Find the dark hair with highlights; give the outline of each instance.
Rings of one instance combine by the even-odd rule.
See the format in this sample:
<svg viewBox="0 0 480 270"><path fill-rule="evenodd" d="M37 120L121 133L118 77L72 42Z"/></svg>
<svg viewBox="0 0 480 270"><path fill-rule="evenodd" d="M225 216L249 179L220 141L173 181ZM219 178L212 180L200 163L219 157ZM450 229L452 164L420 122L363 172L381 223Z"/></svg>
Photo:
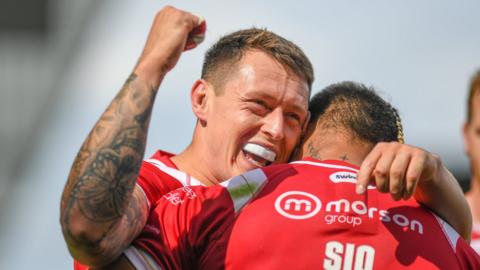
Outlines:
<svg viewBox="0 0 480 270"><path fill-rule="evenodd" d="M309 109L311 113L310 123L315 123L320 119L325 123L326 127L345 128L353 132L353 136L372 143L396 141L404 143L402 124L398 112L394 107L379 96L373 89L359 83L347 81L330 85L315 95L311 100L309 105Z"/></svg>
<svg viewBox="0 0 480 270"><path fill-rule="evenodd" d="M289 70L306 81L310 90L314 79L313 66L302 50L296 45L290 41L266 29L250 28L251 29L240 30L224 36L211 47L206 53L202 70L202 78L210 82L221 91L229 75L234 73L236 66L247 51L260 50L273 58Z"/></svg>

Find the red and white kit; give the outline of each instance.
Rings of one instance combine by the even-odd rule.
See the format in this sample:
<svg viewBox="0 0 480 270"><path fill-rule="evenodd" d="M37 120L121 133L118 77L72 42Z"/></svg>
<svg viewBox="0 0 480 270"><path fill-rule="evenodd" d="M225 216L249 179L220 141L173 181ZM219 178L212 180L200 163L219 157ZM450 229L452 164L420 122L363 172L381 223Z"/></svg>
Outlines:
<svg viewBox="0 0 480 270"><path fill-rule="evenodd" d="M144 160L140 169L137 184L145 194L150 208L164 195L171 191L184 186L202 185L200 182L187 174L179 170L171 160L173 154L159 150L150 159ZM82 265L74 259L74 270L85 270L90 269L86 266Z"/></svg>
<svg viewBox="0 0 480 270"><path fill-rule="evenodd" d="M388 194L381 194L372 186L364 195L355 194L357 167L341 161L317 161L313 159L306 159L301 161L254 170L233 178L221 185L207 188L186 186L169 193L158 201L143 232L125 254L138 269L365 269L480 269L480 258L456 232L444 221L412 200L395 202Z"/></svg>

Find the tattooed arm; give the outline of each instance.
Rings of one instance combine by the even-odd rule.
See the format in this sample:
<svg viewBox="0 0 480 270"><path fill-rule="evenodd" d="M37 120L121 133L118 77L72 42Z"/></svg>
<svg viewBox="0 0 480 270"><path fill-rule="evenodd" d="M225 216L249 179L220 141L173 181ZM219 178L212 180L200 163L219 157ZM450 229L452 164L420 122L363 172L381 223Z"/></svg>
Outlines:
<svg viewBox="0 0 480 270"><path fill-rule="evenodd" d="M134 191L137 176L144 152L148 124L155 94L154 90L139 82L136 76L132 75L123 88L104 113L87 138L75 160L62 199L62 215L61 219L64 235L72 255L83 263L96 264L96 257L109 260L114 259L107 257L118 255L123 249L122 241L129 243L140 231L146 221L147 211L146 199L138 191Z"/></svg>
<svg viewBox="0 0 480 270"><path fill-rule="evenodd" d="M157 14L141 57L133 73L115 98L107 108L86 139L75 159L62 196L61 207L61 220L62 230L69 249L73 257L82 263L92 266L99 266L107 264L117 258L139 233L145 224L148 214L146 198L136 186L136 181L144 153L148 126L156 92L165 74L175 66L187 41L188 33L198 25L199 19L192 14L167 6Z"/></svg>

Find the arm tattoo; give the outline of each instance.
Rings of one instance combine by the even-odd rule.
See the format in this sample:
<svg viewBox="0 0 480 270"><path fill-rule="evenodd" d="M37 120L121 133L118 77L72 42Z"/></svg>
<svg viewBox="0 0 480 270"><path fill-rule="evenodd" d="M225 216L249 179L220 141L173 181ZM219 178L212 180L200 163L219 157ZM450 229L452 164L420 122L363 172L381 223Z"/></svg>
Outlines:
<svg viewBox="0 0 480 270"><path fill-rule="evenodd" d="M133 226L144 226L138 222L140 213L135 213L130 207L140 207L133 202L132 197L145 148L147 131L156 91L137 81L136 75L132 74L122 89L109 106L86 139L75 159L62 198L62 226L67 237L81 243L83 241L70 233L71 218L87 220L90 224L94 224L98 230L98 239L89 239L90 243L103 240L107 235L109 231L121 222L126 222Z"/></svg>

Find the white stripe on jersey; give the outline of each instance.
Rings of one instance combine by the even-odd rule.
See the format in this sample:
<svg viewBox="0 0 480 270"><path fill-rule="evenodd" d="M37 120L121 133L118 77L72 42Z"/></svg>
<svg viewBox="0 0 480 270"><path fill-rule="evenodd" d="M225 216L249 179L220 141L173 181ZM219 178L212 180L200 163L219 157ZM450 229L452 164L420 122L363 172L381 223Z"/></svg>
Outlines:
<svg viewBox="0 0 480 270"><path fill-rule="evenodd" d="M162 268L153 260L149 254L140 249L135 248L134 246L129 246L123 253L134 267L137 270L162 270Z"/></svg>
<svg viewBox="0 0 480 270"><path fill-rule="evenodd" d="M459 236L459 234L445 221L432 212L432 213L436 219L445 235L454 253L456 252L456 246Z"/></svg>
<svg viewBox="0 0 480 270"><path fill-rule="evenodd" d="M153 165L162 171L168 174L176 179L180 182L181 182L183 186L204 186L200 181L183 172L173 168L169 167L162 162L156 159L147 159L145 161Z"/></svg>
<svg viewBox="0 0 480 270"><path fill-rule="evenodd" d="M256 170L249 171L241 175L233 177L231 179L219 184L226 188L230 194L232 200L234 204L235 213L237 213L259 192L266 182L267 178L263 170L259 169L254 169Z"/></svg>
<svg viewBox="0 0 480 270"><path fill-rule="evenodd" d="M480 253L480 239L472 239L470 245L479 255Z"/></svg>
<svg viewBox="0 0 480 270"><path fill-rule="evenodd" d="M296 161L289 163L292 164L306 164L310 165L323 167L337 169L344 169L351 170L357 172L359 172L359 170L351 167L339 165L330 164L326 163L319 162L307 161L299 160L301 161Z"/></svg>

